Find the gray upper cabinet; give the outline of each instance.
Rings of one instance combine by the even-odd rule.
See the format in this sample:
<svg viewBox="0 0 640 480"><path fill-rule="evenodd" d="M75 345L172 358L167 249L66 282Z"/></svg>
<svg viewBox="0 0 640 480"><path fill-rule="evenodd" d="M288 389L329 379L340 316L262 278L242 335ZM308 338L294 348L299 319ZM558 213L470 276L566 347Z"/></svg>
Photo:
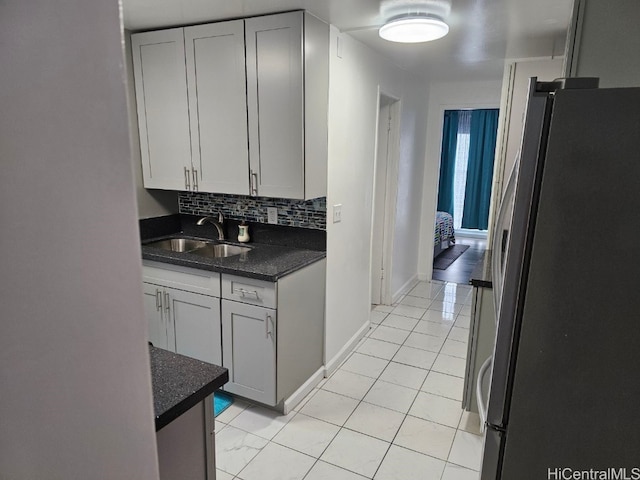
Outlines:
<svg viewBox="0 0 640 480"><path fill-rule="evenodd" d="M168 30L141 33L132 36L133 61L144 186L150 188L177 190L185 190L185 168L189 169L188 175L191 176L191 150L185 69L184 39L182 27Z"/></svg>
<svg viewBox="0 0 640 480"><path fill-rule="evenodd" d="M244 25L242 20L232 21L184 28L191 139L191 156L193 167L196 171L196 186L198 191L249 195L248 170L245 57L244 44Z"/></svg>
<svg viewBox="0 0 640 480"><path fill-rule="evenodd" d="M132 38L136 95L145 187L298 199L309 199L326 195L329 28L327 24L301 11L136 34Z"/></svg>

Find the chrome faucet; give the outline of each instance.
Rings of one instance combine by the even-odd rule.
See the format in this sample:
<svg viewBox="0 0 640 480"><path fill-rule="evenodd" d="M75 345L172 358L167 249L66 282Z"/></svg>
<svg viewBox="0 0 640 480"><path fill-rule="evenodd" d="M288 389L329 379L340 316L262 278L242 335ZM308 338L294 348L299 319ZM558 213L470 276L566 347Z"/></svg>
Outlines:
<svg viewBox="0 0 640 480"><path fill-rule="evenodd" d="M215 217L207 216L200 219L195 223L200 226L201 226L208 222L213 225L216 229L218 233L218 240L224 240L224 233L222 227L224 223L224 218L221 212L218 212L218 218L217 222L214 218Z"/></svg>

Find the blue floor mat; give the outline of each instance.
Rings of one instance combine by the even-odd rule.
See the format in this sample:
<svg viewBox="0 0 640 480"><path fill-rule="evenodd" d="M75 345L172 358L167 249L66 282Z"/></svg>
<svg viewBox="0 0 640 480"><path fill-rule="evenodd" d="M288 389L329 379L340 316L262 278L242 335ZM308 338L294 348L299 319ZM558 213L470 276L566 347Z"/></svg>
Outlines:
<svg viewBox="0 0 640 480"><path fill-rule="evenodd" d="M233 398L229 395L222 392L216 391L214 394L214 417L216 417L226 409L233 403Z"/></svg>

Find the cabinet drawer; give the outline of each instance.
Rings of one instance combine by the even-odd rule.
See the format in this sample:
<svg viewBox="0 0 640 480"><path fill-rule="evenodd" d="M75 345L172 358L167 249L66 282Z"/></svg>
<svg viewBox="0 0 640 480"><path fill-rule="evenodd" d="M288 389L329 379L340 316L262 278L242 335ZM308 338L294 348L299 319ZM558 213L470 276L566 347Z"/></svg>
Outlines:
<svg viewBox="0 0 640 480"><path fill-rule="evenodd" d="M273 308L277 308L277 302L276 297L277 293L276 288L276 283L249 278L225 274L222 274L222 298L228 299L250 304Z"/></svg>
<svg viewBox="0 0 640 480"><path fill-rule="evenodd" d="M143 278L144 282L155 284L200 294L211 296L220 297L220 274L215 272L211 272L168 264L145 261L143 263Z"/></svg>

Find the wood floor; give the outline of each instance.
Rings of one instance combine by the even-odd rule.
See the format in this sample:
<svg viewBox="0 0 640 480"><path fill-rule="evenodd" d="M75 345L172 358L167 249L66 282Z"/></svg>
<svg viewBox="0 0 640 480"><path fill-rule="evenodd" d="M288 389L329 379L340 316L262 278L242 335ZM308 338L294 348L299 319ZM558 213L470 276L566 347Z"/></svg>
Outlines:
<svg viewBox="0 0 640 480"><path fill-rule="evenodd" d="M470 276L477 263L486 249L486 240L471 238L459 237L455 239L457 244L465 244L471 246L464 253L445 270L433 270L432 279L449 282L454 282L460 284L469 284Z"/></svg>

